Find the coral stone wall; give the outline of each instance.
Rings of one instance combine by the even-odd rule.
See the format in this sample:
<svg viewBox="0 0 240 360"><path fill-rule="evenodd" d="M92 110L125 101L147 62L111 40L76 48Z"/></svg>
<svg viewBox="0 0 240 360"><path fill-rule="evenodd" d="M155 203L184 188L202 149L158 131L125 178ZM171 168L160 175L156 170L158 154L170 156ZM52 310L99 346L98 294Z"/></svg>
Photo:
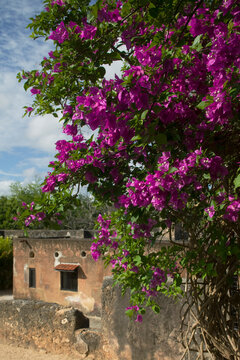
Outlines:
<svg viewBox="0 0 240 360"><path fill-rule="evenodd" d="M18 232L18 237L12 231L14 254L13 279L13 294L15 299L31 299L42 300L48 302L55 302L67 306L73 306L87 314L96 315L100 315L101 307L101 289L104 276L110 274L110 268L105 270L102 261L95 262L90 253L90 248L92 241L89 234L83 231L67 232L63 233L55 232L31 231L28 238L20 237ZM78 264L78 290L74 291L60 290L60 271L53 269L60 264ZM36 287L29 287L29 268L35 269L36 277Z"/></svg>
<svg viewBox="0 0 240 360"><path fill-rule="evenodd" d="M85 359L90 352L93 353L100 341L100 336L95 332L88 329L89 321L81 312L71 307L64 307L58 304L46 303L41 301L27 300L16 300L12 301L0 301L0 341L14 344L18 346L31 347L38 349L43 349L49 352L60 354L69 354L70 358L74 355L79 359Z"/></svg>

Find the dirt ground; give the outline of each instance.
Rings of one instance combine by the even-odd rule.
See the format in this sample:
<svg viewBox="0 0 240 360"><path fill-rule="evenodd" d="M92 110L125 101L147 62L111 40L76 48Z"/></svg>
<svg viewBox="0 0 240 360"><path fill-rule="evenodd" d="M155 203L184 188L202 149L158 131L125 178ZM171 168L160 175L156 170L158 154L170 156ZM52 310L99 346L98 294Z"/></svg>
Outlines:
<svg viewBox="0 0 240 360"><path fill-rule="evenodd" d="M58 355L47 353L45 352L47 351L40 351L42 350L37 351L32 349L28 349L20 347L12 346L14 345L2 344L0 342L0 360L76 360L78 359L74 359L71 355L70 357L66 355Z"/></svg>

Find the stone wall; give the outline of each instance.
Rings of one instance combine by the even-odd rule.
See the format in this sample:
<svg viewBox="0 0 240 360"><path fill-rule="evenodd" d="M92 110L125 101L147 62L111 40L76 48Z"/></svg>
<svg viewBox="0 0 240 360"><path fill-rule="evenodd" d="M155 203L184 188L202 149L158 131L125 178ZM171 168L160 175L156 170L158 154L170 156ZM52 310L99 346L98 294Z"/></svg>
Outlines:
<svg viewBox="0 0 240 360"><path fill-rule="evenodd" d="M53 353L75 355L80 359L103 360L179 360L183 350L179 341L180 311L181 303L177 303L161 295L158 300L162 310L158 315L149 310L144 317L143 323L137 323L128 319L125 313L125 309L129 304L129 298L126 294L123 298L119 287L113 287L113 281L111 277L107 277L103 282L102 303L102 320L101 327L97 329L93 328L93 322L89 325L89 320L78 310L71 307L65 307L52 303L46 303L41 301L27 300L0 301L0 339L22 346L33 347L46 350Z"/></svg>
<svg viewBox="0 0 240 360"><path fill-rule="evenodd" d="M182 303L173 300L162 295L158 296L158 302L161 308L160 314L156 314L149 310L145 315L142 323L137 323L129 319L125 314L125 309L129 304L129 295L121 296L121 291L119 286L113 287L113 279L110 277L104 280L102 296L102 333L105 340L103 347L107 359L122 360L180 360L183 349L180 343L180 310Z"/></svg>
<svg viewBox="0 0 240 360"><path fill-rule="evenodd" d="M94 231L90 230L78 229L80 230L52 230L42 229L38 230L27 230L28 238L35 238L35 239L39 238L43 239L50 238L67 238L76 237L80 239L83 238L92 238ZM23 230L2 230L1 228L0 232L0 236L6 237L19 238L26 238L25 231Z"/></svg>
<svg viewBox="0 0 240 360"><path fill-rule="evenodd" d="M0 301L0 338L16 344L16 343L23 346L29 346L46 350L55 353L71 353L80 354L77 350L78 344L74 333L79 329L88 328L89 324L89 320L81 312L76 309L64 307L56 304L46 303L38 301L24 300L15 300L11 301Z"/></svg>

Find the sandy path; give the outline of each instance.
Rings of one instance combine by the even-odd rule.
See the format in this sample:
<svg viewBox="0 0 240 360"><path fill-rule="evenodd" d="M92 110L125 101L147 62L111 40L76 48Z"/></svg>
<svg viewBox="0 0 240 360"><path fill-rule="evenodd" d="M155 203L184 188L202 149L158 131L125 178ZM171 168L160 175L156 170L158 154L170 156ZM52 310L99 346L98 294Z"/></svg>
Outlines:
<svg viewBox="0 0 240 360"><path fill-rule="evenodd" d="M62 355L58 355L47 353L45 352L47 351L40 351L42 350L37 351L32 349L28 349L11 345L5 344L1 344L0 342L0 360L77 360L77 358L73 358L73 356Z"/></svg>

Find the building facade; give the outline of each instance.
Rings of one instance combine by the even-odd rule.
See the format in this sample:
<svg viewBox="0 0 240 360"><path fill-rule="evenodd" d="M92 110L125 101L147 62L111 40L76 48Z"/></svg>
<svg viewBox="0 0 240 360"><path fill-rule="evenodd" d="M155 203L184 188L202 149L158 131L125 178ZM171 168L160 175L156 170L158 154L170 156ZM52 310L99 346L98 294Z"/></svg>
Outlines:
<svg viewBox="0 0 240 360"><path fill-rule="evenodd" d="M25 238L23 232L17 230L15 231L4 231L4 236L11 236L13 240L14 263L13 270L13 294L15 299L32 299L72 306L90 315L99 315L101 310L101 289L104 277L111 274L111 268L105 269L102 260L95 262L91 256L90 249L93 233L84 230L66 231L51 231L35 230L29 231L29 236Z"/></svg>

